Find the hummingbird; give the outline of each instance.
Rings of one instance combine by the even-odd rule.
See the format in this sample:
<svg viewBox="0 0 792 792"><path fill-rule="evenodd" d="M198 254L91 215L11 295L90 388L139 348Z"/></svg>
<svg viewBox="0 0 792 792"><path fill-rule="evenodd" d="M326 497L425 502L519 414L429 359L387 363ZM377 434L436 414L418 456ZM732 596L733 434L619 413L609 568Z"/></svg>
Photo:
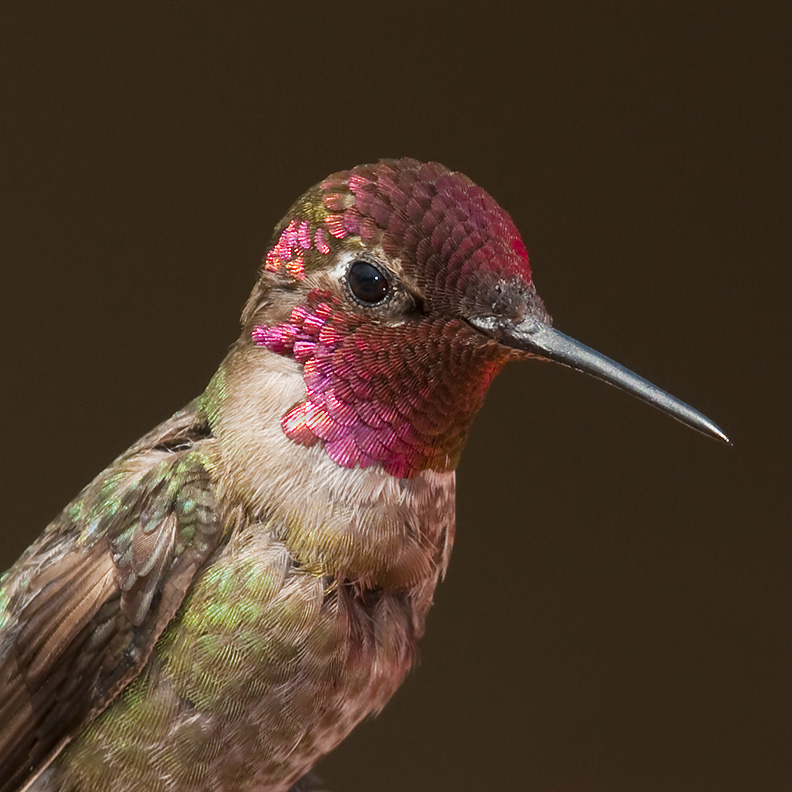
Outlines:
<svg viewBox="0 0 792 792"><path fill-rule="evenodd" d="M131 447L87 485L0 580L0 791L287 792L312 785L311 768L366 717L380 711L412 667L436 586L446 570L454 538L455 471L475 415L494 376L507 362L532 358L558 362L626 390L703 433L729 442L710 419L620 365L556 330L535 289L525 245L509 214L480 186L437 163L394 158L332 174L301 196L278 225L241 318L241 333L202 394Z"/></svg>

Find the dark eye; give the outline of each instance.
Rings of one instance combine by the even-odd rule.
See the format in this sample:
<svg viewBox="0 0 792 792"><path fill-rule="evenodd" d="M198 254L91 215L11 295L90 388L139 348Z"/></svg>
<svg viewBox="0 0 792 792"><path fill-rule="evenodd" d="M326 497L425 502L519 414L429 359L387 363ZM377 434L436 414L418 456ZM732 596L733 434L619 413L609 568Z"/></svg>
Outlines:
<svg viewBox="0 0 792 792"><path fill-rule="evenodd" d="M370 304L375 304L380 302L388 296L390 289L389 283L384 273L374 265L364 260L355 260L348 270L348 279L349 287L354 297L363 303Z"/></svg>

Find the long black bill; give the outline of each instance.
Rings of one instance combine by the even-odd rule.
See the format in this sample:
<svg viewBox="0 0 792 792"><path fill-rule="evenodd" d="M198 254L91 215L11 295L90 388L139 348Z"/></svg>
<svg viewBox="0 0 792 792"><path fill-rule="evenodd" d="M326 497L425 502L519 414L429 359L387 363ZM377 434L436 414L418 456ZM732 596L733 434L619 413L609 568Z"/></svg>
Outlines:
<svg viewBox="0 0 792 792"><path fill-rule="evenodd" d="M578 341L531 317L517 325L493 327L485 320L480 323L480 327L497 336L500 342L546 359L554 361L590 375L632 394L704 434L721 440L731 445L731 441L717 425L701 413L628 369Z"/></svg>

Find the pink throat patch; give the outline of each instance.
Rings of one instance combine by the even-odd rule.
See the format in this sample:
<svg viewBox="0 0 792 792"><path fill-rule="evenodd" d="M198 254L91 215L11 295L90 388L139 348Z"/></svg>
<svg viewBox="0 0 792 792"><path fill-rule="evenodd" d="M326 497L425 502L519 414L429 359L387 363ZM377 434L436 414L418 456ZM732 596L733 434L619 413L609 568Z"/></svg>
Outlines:
<svg viewBox="0 0 792 792"><path fill-rule="evenodd" d="M344 310L333 296L314 289L305 304L294 308L287 322L272 326L256 325L251 334L254 343L280 355L291 357L304 366L306 397L286 413L281 421L284 432L296 443L307 446L322 442L329 457L344 468L367 467L378 463L392 476L412 478L424 469L447 470L455 468L473 417L481 405L488 385L505 361L507 354L495 343L486 342L462 320L424 317L420 321L391 325L376 324L364 316Z"/></svg>

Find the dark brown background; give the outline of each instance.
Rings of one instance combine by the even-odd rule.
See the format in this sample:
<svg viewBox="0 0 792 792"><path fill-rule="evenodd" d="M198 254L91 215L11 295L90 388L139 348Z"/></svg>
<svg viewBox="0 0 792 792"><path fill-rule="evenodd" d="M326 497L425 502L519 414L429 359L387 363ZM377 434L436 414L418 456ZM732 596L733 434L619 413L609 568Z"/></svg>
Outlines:
<svg viewBox="0 0 792 792"><path fill-rule="evenodd" d="M335 791L534 789L538 792L792 790L790 665L789 302L790 238L786 149L788 4L528 3L519 11L452 3L429 7L288 4L251 15L190 2L151 14L131 4L74 3L53 12L30 2L23 13L2 13L1 69L2 387L3 565L8 565L72 496L126 446L201 390L237 331L236 320L275 222L299 193L331 171L390 155L437 159L470 175L500 200L523 230L541 293L560 328L615 357L705 411L734 436L733 450L708 440L609 388L551 365L514 365L495 383L459 471L458 540L449 577L438 593L420 666L379 720L363 725L321 768Z"/></svg>

